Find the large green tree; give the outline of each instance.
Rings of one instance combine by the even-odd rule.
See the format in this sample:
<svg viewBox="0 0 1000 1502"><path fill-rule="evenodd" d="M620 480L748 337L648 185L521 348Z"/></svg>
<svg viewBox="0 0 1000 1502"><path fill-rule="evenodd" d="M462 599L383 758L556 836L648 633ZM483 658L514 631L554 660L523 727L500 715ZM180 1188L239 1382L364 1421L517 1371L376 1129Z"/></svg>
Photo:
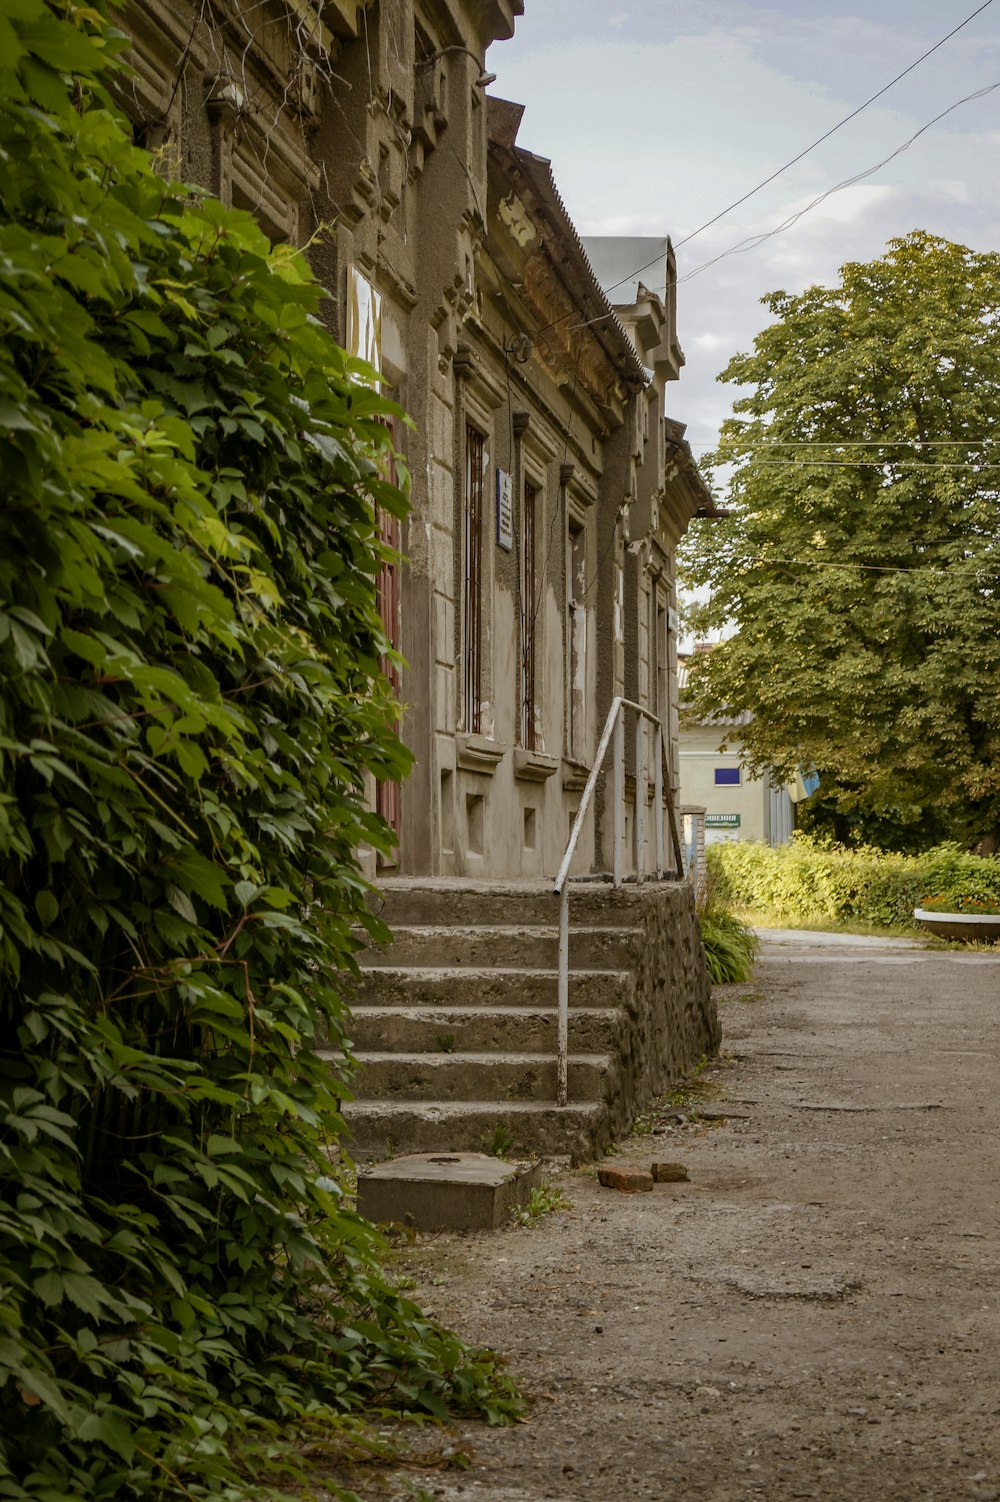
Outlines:
<svg viewBox="0 0 1000 1502"><path fill-rule="evenodd" d="M723 629L728 639L696 661L691 679L694 712L750 711L753 720L739 731L751 766L790 775L801 766L817 769L829 808L896 839L979 838L1000 830L1000 447L993 439L1000 406L1000 259L915 231L871 263L844 265L839 286L765 298L776 320L719 377L744 387L709 465L732 465L728 518L701 524L688 547L687 581L711 592L696 624Z"/></svg>

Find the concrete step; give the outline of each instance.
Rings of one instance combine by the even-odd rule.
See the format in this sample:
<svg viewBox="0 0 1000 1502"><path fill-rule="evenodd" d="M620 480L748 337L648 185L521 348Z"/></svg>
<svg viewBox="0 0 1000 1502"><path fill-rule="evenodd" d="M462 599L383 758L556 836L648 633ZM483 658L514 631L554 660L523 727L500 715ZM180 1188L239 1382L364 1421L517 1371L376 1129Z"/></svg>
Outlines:
<svg viewBox="0 0 1000 1502"><path fill-rule="evenodd" d="M348 1033L357 1049L365 1052L408 1053L555 1053L557 1032L557 1010L553 1007L498 1007L449 1005L441 1006L353 1006ZM620 1008L570 1008L568 1020L569 1048L574 1053L611 1053L620 1042L624 1017Z"/></svg>
<svg viewBox="0 0 1000 1502"><path fill-rule="evenodd" d="M558 971L554 969L526 969L522 967L418 966L402 967L383 963L365 972L356 985L352 1005L356 1009L367 1005L415 1007L450 1006L496 1008L509 1005L536 1008L555 1007L558 996ZM570 969L568 993L570 1008L629 1006L634 990L633 974L627 970L598 970Z"/></svg>
<svg viewBox="0 0 1000 1502"><path fill-rule="evenodd" d="M397 967L433 964L446 967L524 967L552 969L558 965L558 934L556 929L530 925L506 926L432 926L396 925L393 942L383 947L373 945L356 956L363 969L385 965ZM569 941L570 969L626 969L636 938L619 927L570 928Z"/></svg>
<svg viewBox="0 0 1000 1502"><path fill-rule="evenodd" d="M360 1069L351 1087L365 1099L467 1101L556 1101L556 1061L552 1054L498 1053L425 1053L401 1055L377 1052L360 1051L355 1054ZM570 1098L579 1101L599 1100L608 1088L612 1062L607 1054L579 1054L568 1057L568 1086Z"/></svg>
<svg viewBox="0 0 1000 1502"><path fill-rule="evenodd" d="M570 1156L575 1163L592 1158L596 1145L606 1139L606 1103L571 1101L565 1108L539 1101L392 1101L381 1099L358 1099L344 1104L342 1110L351 1134L350 1151L357 1158L390 1158L407 1144L420 1143L423 1152L500 1151L508 1156L537 1153Z"/></svg>
<svg viewBox="0 0 1000 1502"><path fill-rule="evenodd" d="M551 882L477 882L464 878L415 879L391 878L379 883L379 894L373 897L372 906L392 928L398 925L432 925L439 922L444 911L454 923L472 926L502 924L558 925L559 899L553 896ZM630 926L639 921L640 911L631 885L616 890L608 882L572 882L570 897L570 920L575 926Z"/></svg>

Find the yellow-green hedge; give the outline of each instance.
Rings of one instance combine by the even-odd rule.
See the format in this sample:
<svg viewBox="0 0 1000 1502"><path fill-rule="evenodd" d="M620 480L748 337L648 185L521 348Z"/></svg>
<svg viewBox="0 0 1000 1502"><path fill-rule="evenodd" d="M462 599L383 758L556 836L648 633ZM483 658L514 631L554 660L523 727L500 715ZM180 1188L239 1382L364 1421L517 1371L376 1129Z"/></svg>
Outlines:
<svg viewBox="0 0 1000 1502"><path fill-rule="evenodd" d="M825 921L911 931L915 928L912 913L925 897L972 895L1000 903L1000 859L970 855L955 844L943 844L919 855L909 856L867 848L849 849L796 835L790 844L773 849L755 842L732 842L709 847L709 864L735 909L767 916L787 925Z"/></svg>

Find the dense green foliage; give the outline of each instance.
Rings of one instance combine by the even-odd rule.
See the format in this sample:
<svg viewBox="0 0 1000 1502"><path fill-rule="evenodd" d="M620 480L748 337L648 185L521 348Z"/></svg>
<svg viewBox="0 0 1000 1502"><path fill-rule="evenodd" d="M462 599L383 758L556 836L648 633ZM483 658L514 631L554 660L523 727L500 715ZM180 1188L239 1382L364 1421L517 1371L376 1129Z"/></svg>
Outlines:
<svg viewBox="0 0 1000 1502"><path fill-rule="evenodd" d="M750 979L758 948L756 937L749 925L734 912L728 886L714 865L710 862L705 886L698 904L700 930L707 968L712 983L716 985L742 983Z"/></svg>
<svg viewBox="0 0 1000 1502"><path fill-rule="evenodd" d="M840 285L764 299L777 320L757 337L753 353L736 355L721 378L744 386L711 463L733 463L728 519L701 523L688 552L688 581L712 591L699 626L736 628L728 640L693 662L690 680L696 714L750 711L754 720L739 731L754 771L769 765L785 778L801 767L817 769L828 811L861 819L861 835L930 844L948 837L970 842L1000 830L1000 474L991 444L1000 398L1000 259L915 232L870 264L847 264Z"/></svg>
<svg viewBox="0 0 1000 1502"><path fill-rule="evenodd" d="M376 1234L344 1204L335 1166L349 1063L341 982L368 918L356 848L385 846L388 831L366 808L363 779L406 770L380 654L387 650L376 607L377 504L401 515L406 498L383 478L387 409L316 319L322 293L295 252L271 249L250 218L162 182L109 104L104 85L118 41L96 10L19 0L0 13L0 924L0 1499L253 1496L248 1476L280 1475L294 1456L336 1439L338 1415L390 1405L439 1414L451 1407L501 1418L518 1410L509 1382L401 1297L378 1272Z"/></svg>
<svg viewBox="0 0 1000 1502"><path fill-rule="evenodd" d="M965 895L989 903L1000 903L1000 859L970 855L955 844L945 844L919 855L909 856L872 849L838 847L796 834L790 843L773 849L750 840L713 845L708 852L711 868L729 900L736 908L787 926L840 924L914 932L913 910L932 897L944 897L949 907Z"/></svg>

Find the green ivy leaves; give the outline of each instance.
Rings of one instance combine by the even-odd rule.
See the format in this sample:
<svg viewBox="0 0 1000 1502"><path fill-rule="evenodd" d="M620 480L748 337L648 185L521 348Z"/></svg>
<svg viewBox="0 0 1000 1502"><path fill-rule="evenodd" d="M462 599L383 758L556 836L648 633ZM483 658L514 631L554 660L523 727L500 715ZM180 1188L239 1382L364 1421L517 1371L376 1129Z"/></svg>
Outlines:
<svg viewBox="0 0 1000 1502"><path fill-rule="evenodd" d="M251 218L163 183L111 107L102 81L121 40L90 7L8 0L0 24L0 953L0 1499L248 1497L277 1473L296 1473L296 1430L320 1419L328 1434L359 1404L514 1415L521 1401L487 1356L468 1350L398 1296L378 1271L379 1240L336 1191L341 1102L350 1078L344 1000L360 929L375 930L355 852L362 843L385 850L390 834L365 804L365 778L404 776L410 759L393 731L399 711L378 663L388 647L376 607L377 504L402 516L407 497L384 477L390 406L365 385L319 322L323 294L295 251L271 247Z"/></svg>

